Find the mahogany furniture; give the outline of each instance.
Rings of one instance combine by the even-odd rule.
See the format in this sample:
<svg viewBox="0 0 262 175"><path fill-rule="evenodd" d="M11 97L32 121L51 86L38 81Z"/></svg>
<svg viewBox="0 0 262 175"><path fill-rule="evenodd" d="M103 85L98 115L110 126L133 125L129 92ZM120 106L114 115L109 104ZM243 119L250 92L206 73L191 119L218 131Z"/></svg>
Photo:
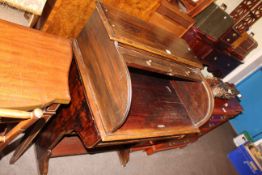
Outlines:
<svg viewBox="0 0 262 175"><path fill-rule="evenodd" d="M251 35L250 35L246 32L239 33L233 28L231 28L223 35L219 41L218 45L219 45L221 49L226 50L238 59L240 60L244 60L247 55L258 46L258 44Z"/></svg>
<svg viewBox="0 0 262 175"><path fill-rule="evenodd" d="M255 1L243 1L238 8L231 13L232 17L230 16L219 7L213 3L195 17L196 24L184 34L182 38L186 40L192 49L193 51L204 65L208 66L208 70L218 77L222 78L229 74L233 70L239 65L240 65L247 55L258 46L256 41L254 40L252 36L248 34L244 31L239 31L236 27L241 19L240 15L244 17L248 10L243 7L245 6L254 6L258 7L259 2ZM245 9L241 9L241 6Z"/></svg>
<svg viewBox="0 0 262 175"><path fill-rule="evenodd" d="M28 136L24 137L24 141L20 144L15 153L13 158L17 160L31 143L43 125L39 125L39 122L47 121L55 112L59 105L60 104L69 104L70 98L68 84L68 75L70 63L72 58L71 43L67 40L59 38L14 24L0 20L0 76L0 85L1 83L0 92L0 152L21 133L25 131L30 126L36 127L34 133L30 132Z"/></svg>
<svg viewBox="0 0 262 175"><path fill-rule="evenodd" d="M125 14L111 7L98 3L95 11L82 31L73 43L75 58L72 63L69 75L69 86L71 98L71 103L60 108L57 115L53 117L40 134L36 142L36 151L40 172L43 175L48 173L48 162L51 157L89 153L113 150L118 150L120 159L123 165L127 164L130 150L143 149L147 146L155 146L159 143L181 141L180 139L201 135L201 127L210 120L211 114L223 115L232 112L231 116L241 111L237 101L235 106L227 103L229 100L215 101L215 96L220 96L211 80L204 78L200 71L202 67L185 41L162 29L131 16Z"/></svg>
<svg viewBox="0 0 262 175"><path fill-rule="evenodd" d="M207 66L208 66L208 70L214 74L217 77L223 78L224 77L237 67L238 65L242 64L241 60L237 57L232 54L231 50L228 49L229 46L223 42L219 40L218 41L213 39L213 38L208 35L204 34L198 29L194 27L193 27L183 36L183 40L184 38L190 46L192 50L203 64Z"/></svg>
<svg viewBox="0 0 262 175"><path fill-rule="evenodd" d="M234 28L240 33L242 33L248 30L250 26L252 26L257 20L261 18L262 14L262 1L260 0L244 0L231 12L230 16L231 15L235 22Z"/></svg>

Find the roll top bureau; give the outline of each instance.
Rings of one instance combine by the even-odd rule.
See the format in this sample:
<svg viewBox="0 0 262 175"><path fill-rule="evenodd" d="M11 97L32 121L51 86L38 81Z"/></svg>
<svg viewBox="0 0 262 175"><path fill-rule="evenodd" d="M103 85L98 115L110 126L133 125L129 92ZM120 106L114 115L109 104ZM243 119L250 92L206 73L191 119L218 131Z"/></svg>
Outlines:
<svg viewBox="0 0 262 175"><path fill-rule="evenodd" d="M99 131L102 141L110 141L132 139L140 139L146 137L152 137L165 136L177 134L184 134L190 132L197 132L199 126L205 122L210 116L213 109L214 100L211 91L200 72L201 66L194 57L185 41L175 37L170 34L137 19L123 14L98 3L97 9L79 36L74 43L74 50L76 54L76 60L84 85L90 110Z"/></svg>
<svg viewBox="0 0 262 175"><path fill-rule="evenodd" d="M120 157L128 157L124 150L138 144L151 143L157 141L182 138L191 134L200 134L200 128L208 122L214 110L215 100L214 94L210 84L201 73L202 66L198 61L185 41L153 25L147 23L118 11L112 7L97 3L96 9L78 37L73 42L74 57L69 74L69 84L71 99L70 105L65 106L58 112L56 116L44 129L36 143L36 150L41 174L46 174L50 157L88 153L92 153L111 150L120 150ZM73 147L72 144L78 142Z"/></svg>

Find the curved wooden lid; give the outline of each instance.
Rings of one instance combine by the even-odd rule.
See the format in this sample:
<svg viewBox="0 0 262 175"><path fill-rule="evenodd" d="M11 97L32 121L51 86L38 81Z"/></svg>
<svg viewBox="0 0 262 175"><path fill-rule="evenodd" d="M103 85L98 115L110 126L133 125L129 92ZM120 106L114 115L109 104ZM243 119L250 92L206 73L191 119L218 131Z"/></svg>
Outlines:
<svg viewBox="0 0 262 175"><path fill-rule="evenodd" d="M125 121L129 111L131 102L131 96L132 92L131 83L129 72L125 61L116 49L115 42L110 39L96 10L93 15L78 37L73 43L73 48L77 64L82 78L86 93L89 106L100 132L101 136L107 133L113 132L121 126Z"/></svg>
<svg viewBox="0 0 262 175"><path fill-rule="evenodd" d="M51 103L69 103L70 97L68 86L68 77L69 69L72 57L71 45L70 41L52 36L38 31L13 24L0 20L0 108L7 108L29 110L39 107L43 107L48 105Z"/></svg>

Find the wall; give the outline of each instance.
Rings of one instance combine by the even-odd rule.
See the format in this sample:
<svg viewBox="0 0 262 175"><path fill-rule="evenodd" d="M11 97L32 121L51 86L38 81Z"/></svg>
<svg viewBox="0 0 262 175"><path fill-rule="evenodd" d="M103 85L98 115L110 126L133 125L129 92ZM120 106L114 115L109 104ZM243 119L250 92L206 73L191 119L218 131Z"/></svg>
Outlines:
<svg viewBox="0 0 262 175"><path fill-rule="evenodd" d="M251 75L237 85L237 87L240 91L242 95L241 104L244 108L244 111L238 116L230 121L231 124L235 130L238 134L242 133L244 131L248 131L251 136L252 136L254 140L257 140L262 138L262 88L262 67L259 69Z"/></svg>

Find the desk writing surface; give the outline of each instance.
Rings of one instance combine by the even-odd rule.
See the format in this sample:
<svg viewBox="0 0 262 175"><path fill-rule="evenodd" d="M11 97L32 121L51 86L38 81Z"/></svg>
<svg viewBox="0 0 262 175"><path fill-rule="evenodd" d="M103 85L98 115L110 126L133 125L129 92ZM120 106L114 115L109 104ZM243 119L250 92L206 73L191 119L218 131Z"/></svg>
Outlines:
<svg viewBox="0 0 262 175"><path fill-rule="evenodd" d="M48 105L51 103L69 103L70 97L68 87L68 75L70 63L72 58L71 43L67 40L59 38L31 29L23 27L0 20L0 108L12 108L29 110L36 107L43 107Z"/></svg>

